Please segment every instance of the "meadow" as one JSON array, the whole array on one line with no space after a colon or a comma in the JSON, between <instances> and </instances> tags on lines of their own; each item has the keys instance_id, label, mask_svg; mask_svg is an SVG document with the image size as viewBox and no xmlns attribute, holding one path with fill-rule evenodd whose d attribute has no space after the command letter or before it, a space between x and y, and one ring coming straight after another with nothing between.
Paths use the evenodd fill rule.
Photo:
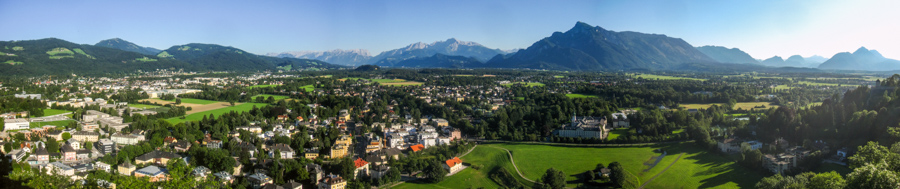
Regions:
<instances>
[{"instance_id":1,"label":"meadow","mask_svg":"<svg viewBox=\"0 0 900 189\"><path fill-rule=\"evenodd\" d=\"M220 103L217 101L213 101L200 99L186 98L182 98L181 101L183 103L194 104L207 105L207 104ZM164 100L162 101L174 102L177 100ZM161 98L160 100L162 100Z\"/></svg>"},{"instance_id":2,"label":"meadow","mask_svg":"<svg viewBox=\"0 0 900 189\"><path fill-rule=\"evenodd\" d=\"M211 114L217 116L233 111L238 112L242 112L251 110L254 105L258 108L261 108L267 105L262 103L241 103L243 104L238 104L234 106L230 106L222 108L211 110L194 113L185 116L185 120L178 117L166 119L169 123L175 124L180 123L186 121L197 121L202 120L203 116L207 116Z\"/></svg>"},{"instance_id":3,"label":"meadow","mask_svg":"<svg viewBox=\"0 0 900 189\"><path fill-rule=\"evenodd\" d=\"M573 98L599 98L599 97L595 95L591 95L579 94L569 93L571 94L566 94L566 97Z\"/></svg>"},{"instance_id":4,"label":"meadow","mask_svg":"<svg viewBox=\"0 0 900 189\"><path fill-rule=\"evenodd\" d=\"M262 97L266 99L270 98L268 97L273 97L274 100L277 101L284 99L288 99L289 98L288 96L276 95L260 94L261 95L257 95L250 98L254 100L258 97Z\"/></svg>"},{"instance_id":5,"label":"meadow","mask_svg":"<svg viewBox=\"0 0 900 189\"><path fill-rule=\"evenodd\" d=\"M64 110L50 109L48 108L43 110L44 116L49 116L62 114L71 112L73 111ZM33 115L32 117L34 117Z\"/></svg>"},{"instance_id":6,"label":"meadow","mask_svg":"<svg viewBox=\"0 0 900 189\"><path fill-rule=\"evenodd\" d=\"M252 86L248 87L252 89L255 88L259 88L274 87L279 85L254 85Z\"/></svg>"},{"instance_id":7,"label":"meadow","mask_svg":"<svg viewBox=\"0 0 900 189\"><path fill-rule=\"evenodd\" d=\"M306 86L301 86L301 89L303 89L307 92L311 92L315 90L315 87L312 85L304 85Z\"/></svg>"},{"instance_id":8,"label":"meadow","mask_svg":"<svg viewBox=\"0 0 900 189\"><path fill-rule=\"evenodd\" d=\"M537 82L512 82L514 83L504 84L502 85L505 86L511 86L517 84L522 84L527 87L540 87L545 86L545 84Z\"/></svg>"},{"instance_id":9,"label":"meadow","mask_svg":"<svg viewBox=\"0 0 900 189\"><path fill-rule=\"evenodd\" d=\"M132 103L128 104L129 107L140 108L147 108L149 109L161 107L159 106L153 105L141 104Z\"/></svg>"},{"instance_id":10,"label":"meadow","mask_svg":"<svg viewBox=\"0 0 900 189\"><path fill-rule=\"evenodd\" d=\"M70 124L70 123L77 122L74 120L61 120L63 121L59 121L41 122L30 122L30 127L33 128L37 128L49 125L57 126L57 128L64 127Z\"/></svg>"},{"instance_id":11,"label":"meadow","mask_svg":"<svg viewBox=\"0 0 900 189\"><path fill-rule=\"evenodd\" d=\"M735 110L739 108L745 110L763 110L771 108L776 108L780 107L778 105L774 105L768 102L739 102L741 103L736 103L734 107L732 108L735 109ZM721 105L724 103L710 103L706 104L681 104L681 107L683 107L686 109L706 109L712 106L713 105ZM765 108L754 108L758 106L765 106Z\"/></svg>"},{"instance_id":12,"label":"meadow","mask_svg":"<svg viewBox=\"0 0 900 189\"><path fill-rule=\"evenodd\" d=\"M652 80L673 80L684 79L691 80L706 81L707 79L690 78L686 77L668 76L661 75L645 74L635 74L631 76L635 78L640 78Z\"/></svg>"}]
</instances>

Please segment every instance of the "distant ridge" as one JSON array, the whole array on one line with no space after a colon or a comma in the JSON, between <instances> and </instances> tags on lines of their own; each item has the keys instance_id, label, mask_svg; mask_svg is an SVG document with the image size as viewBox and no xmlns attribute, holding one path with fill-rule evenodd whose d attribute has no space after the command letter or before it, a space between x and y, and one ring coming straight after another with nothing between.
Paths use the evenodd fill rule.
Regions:
<instances>
[{"instance_id":1,"label":"distant ridge","mask_svg":"<svg viewBox=\"0 0 900 189\"><path fill-rule=\"evenodd\" d=\"M271 53L265 54L268 56L283 57L307 59L311 59L323 61L335 64L350 66L356 66L368 63L372 57L367 50L361 49L353 49L349 50L335 49L337 50L323 51L294 51L278 53Z\"/></svg>"},{"instance_id":2,"label":"distant ridge","mask_svg":"<svg viewBox=\"0 0 900 189\"><path fill-rule=\"evenodd\" d=\"M155 55L161 51L161 50L149 47L144 47L140 46L128 41L118 38L113 38L111 39L103 40L95 44L95 46L107 47L112 48L133 52L135 52L147 55Z\"/></svg>"},{"instance_id":3,"label":"distant ridge","mask_svg":"<svg viewBox=\"0 0 900 189\"><path fill-rule=\"evenodd\" d=\"M846 52L838 53L817 67L823 69L848 70L880 71L887 71L900 70L900 61L883 57L877 50L870 50L864 47L861 47L852 53Z\"/></svg>"},{"instance_id":4,"label":"distant ridge","mask_svg":"<svg viewBox=\"0 0 900 189\"><path fill-rule=\"evenodd\" d=\"M724 63L747 64L759 64L759 62L755 59L745 52L737 48L728 48L720 46L703 46L701 47L697 47L697 51L698 50L713 59L719 62Z\"/></svg>"},{"instance_id":5,"label":"distant ridge","mask_svg":"<svg viewBox=\"0 0 900 189\"><path fill-rule=\"evenodd\" d=\"M431 43L422 43L422 42L411 44L403 48L386 51L379 54L371 59L371 63L382 66L393 66L397 63L404 60L415 58L431 57L437 54L441 54L449 56L456 56L471 57L479 61L484 62L497 55L506 54L505 52L499 49L491 49L475 42L461 41L454 38L451 38L444 41L439 41Z\"/></svg>"}]
</instances>

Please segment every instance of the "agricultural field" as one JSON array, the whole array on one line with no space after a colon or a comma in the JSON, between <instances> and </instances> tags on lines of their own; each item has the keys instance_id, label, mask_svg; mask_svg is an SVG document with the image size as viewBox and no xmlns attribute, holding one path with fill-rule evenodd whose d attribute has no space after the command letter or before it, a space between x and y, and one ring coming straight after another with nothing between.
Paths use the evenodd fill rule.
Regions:
<instances>
[{"instance_id":1,"label":"agricultural field","mask_svg":"<svg viewBox=\"0 0 900 189\"><path fill-rule=\"evenodd\" d=\"M248 87L252 89L255 88L259 88L274 87L279 85L254 85L252 86Z\"/></svg>"},{"instance_id":2,"label":"agricultural field","mask_svg":"<svg viewBox=\"0 0 900 189\"><path fill-rule=\"evenodd\" d=\"M6 64L15 65L20 65L24 63L22 62L12 60L8 60L2 63Z\"/></svg>"},{"instance_id":3,"label":"agricultural field","mask_svg":"<svg viewBox=\"0 0 900 189\"><path fill-rule=\"evenodd\" d=\"M268 97L273 97L274 100L277 101L284 99L288 99L289 98L288 96L276 95L260 94L261 95L257 95L250 98L254 100L258 97L262 97L266 99L270 98Z\"/></svg>"},{"instance_id":4,"label":"agricultural field","mask_svg":"<svg viewBox=\"0 0 900 189\"><path fill-rule=\"evenodd\" d=\"M93 56L86 54L83 50L79 48L76 48L72 50L74 51L74 52L78 54L80 54L92 59L96 59Z\"/></svg>"},{"instance_id":5,"label":"agricultural field","mask_svg":"<svg viewBox=\"0 0 900 189\"><path fill-rule=\"evenodd\" d=\"M673 80L684 79L691 80L706 81L707 79L690 78L686 77L666 76L662 75L644 74L635 74L631 76L634 78L639 78L654 80Z\"/></svg>"},{"instance_id":6,"label":"agricultural field","mask_svg":"<svg viewBox=\"0 0 900 189\"><path fill-rule=\"evenodd\" d=\"M267 105L262 103L241 103L234 106L228 106L225 104L214 104L220 106L226 106L228 107L221 107L216 109L199 112L194 113L192 112L184 117L187 119L181 119L180 117L165 119L170 123L175 124L180 123L186 121L197 121L202 120L203 116L207 116L211 114L217 116L233 111L238 112L249 111L255 106L261 108Z\"/></svg>"},{"instance_id":7,"label":"agricultural field","mask_svg":"<svg viewBox=\"0 0 900 189\"><path fill-rule=\"evenodd\" d=\"M136 58L135 61L148 62L154 62L158 60L156 59L154 59L146 57L141 57L143 58Z\"/></svg>"},{"instance_id":8,"label":"agricultural field","mask_svg":"<svg viewBox=\"0 0 900 189\"><path fill-rule=\"evenodd\" d=\"M66 48L55 48L51 50L46 52L49 56L50 59L72 58L74 57L74 52Z\"/></svg>"},{"instance_id":9,"label":"agricultural field","mask_svg":"<svg viewBox=\"0 0 900 189\"><path fill-rule=\"evenodd\" d=\"M502 85L505 86L511 86L517 84L522 84L527 87L541 87L545 86L545 84L537 82L512 82L514 83L504 84Z\"/></svg>"},{"instance_id":10,"label":"agricultural field","mask_svg":"<svg viewBox=\"0 0 900 189\"><path fill-rule=\"evenodd\" d=\"M557 75L552 77L556 78L565 78L565 76L559 75Z\"/></svg>"},{"instance_id":11,"label":"agricultural field","mask_svg":"<svg viewBox=\"0 0 900 189\"><path fill-rule=\"evenodd\" d=\"M741 103L736 103L733 109L737 109L739 108L745 110L763 110L771 108L776 108L780 107L778 105L774 105L768 102L739 102ZM713 105L722 105L722 103L711 103L707 104L681 104L681 107L683 107L686 109L706 109L712 106ZM765 106L765 108L753 108L757 106Z\"/></svg>"},{"instance_id":12,"label":"agricultural field","mask_svg":"<svg viewBox=\"0 0 900 189\"><path fill-rule=\"evenodd\" d=\"M569 93L571 94L566 94L566 97L573 98L599 98L599 97L595 95L591 95L579 94Z\"/></svg>"},{"instance_id":13,"label":"agricultural field","mask_svg":"<svg viewBox=\"0 0 900 189\"><path fill-rule=\"evenodd\" d=\"M315 87L312 85L304 85L306 86L301 86L301 89L303 89L307 92L311 92L315 90Z\"/></svg>"}]
</instances>

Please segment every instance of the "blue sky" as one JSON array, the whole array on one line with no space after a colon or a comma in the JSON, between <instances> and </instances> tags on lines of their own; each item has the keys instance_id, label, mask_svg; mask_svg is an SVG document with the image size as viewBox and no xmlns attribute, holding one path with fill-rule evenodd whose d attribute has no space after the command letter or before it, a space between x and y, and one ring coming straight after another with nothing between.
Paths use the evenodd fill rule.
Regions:
<instances>
[{"instance_id":1,"label":"blue sky","mask_svg":"<svg viewBox=\"0 0 900 189\"><path fill-rule=\"evenodd\" d=\"M900 11L893 10L900 6L900 1L613 1L500 1L490 0L468 1L408 1L402 0L380 1L214 1L210 0L184 1L19 1L0 0L0 40L24 40L54 37L78 43L93 44L101 40L117 37L142 45L162 49L186 43L210 43L236 47L258 54L288 51L346 49L368 49L373 55L383 51L402 47L415 42L432 42L454 37L460 40L478 42L488 47L504 49L524 48L556 31L567 31L578 21L612 30L662 34L683 39L695 46L714 45L740 48L758 59L799 54L804 56L819 55L829 57L839 52L853 51L861 46L878 50L888 58L900 58L900 22L893 20L900 17Z\"/></svg>"}]
</instances>

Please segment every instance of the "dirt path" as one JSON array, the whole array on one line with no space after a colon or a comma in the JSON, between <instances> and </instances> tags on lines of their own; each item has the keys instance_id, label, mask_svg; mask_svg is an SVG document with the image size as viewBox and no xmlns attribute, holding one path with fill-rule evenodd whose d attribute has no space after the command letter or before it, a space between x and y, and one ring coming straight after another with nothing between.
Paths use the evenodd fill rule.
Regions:
<instances>
[{"instance_id":1,"label":"dirt path","mask_svg":"<svg viewBox=\"0 0 900 189\"><path fill-rule=\"evenodd\" d=\"M465 153L459 156L460 157L466 156L468 154L474 150L478 145L477 144L475 145L469 150Z\"/></svg>"},{"instance_id":2,"label":"dirt path","mask_svg":"<svg viewBox=\"0 0 900 189\"><path fill-rule=\"evenodd\" d=\"M530 179L529 179L522 174L518 168L514 160L513 156L510 151L504 148L500 147L493 147L491 148L496 148L504 150L507 152L510 158L510 160L516 170L517 174L522 178L528 181L533 183L537 183L537 182Z\"/></svg>"},{"instance_id":3,"label":"dirt path","mask_svg":"<svg viewBox=\"0 0 900 189\"><path fill-rule=\"evenodd\" d=\"M656 178L665 172L679 160L684 154L685 153L681 153L671 164L657 174L656 175L645 182L639 187L639 189L643 189L647 184L651 182Z\"/></svg>"},{"instance_id":4,"label":"dirt path","mask_svg":"<svg viewBox=\"0 0 900 189\"><path fill-rule=\"evenodd\" d=\"M230 106L230 103L226 102L216 102L218 103L205 104L201 104L183 103L178 106L192 107L192 110L186 112L185 115L189 115L194 113L212 110L228 107ZM141 101L147 101L147 102L163 104L163 105L168 104L173 104L174 102L167 101L159 99L151 98L153 99L145 99ZM235 106L239 105L244 103L235 103Z\"/></svg>"}]
</instances>

